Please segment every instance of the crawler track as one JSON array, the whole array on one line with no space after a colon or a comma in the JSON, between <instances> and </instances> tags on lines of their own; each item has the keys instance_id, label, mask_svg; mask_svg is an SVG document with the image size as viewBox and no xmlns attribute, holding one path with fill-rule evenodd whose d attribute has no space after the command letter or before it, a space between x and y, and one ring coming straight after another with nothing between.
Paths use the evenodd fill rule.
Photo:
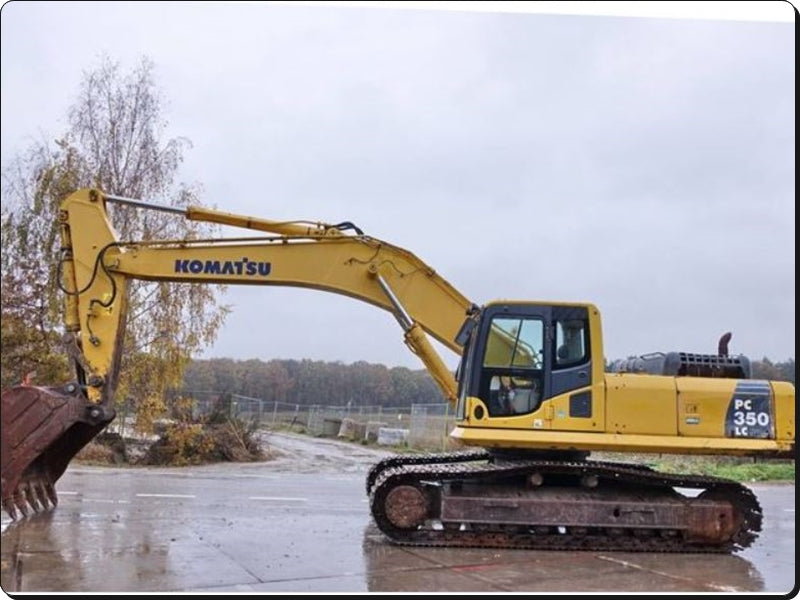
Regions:
<instances>
[{"instance_id":1,"label":"crawler track","mask_svg":"<svg viewBox=\"0 0 800 600\"><path fill-rule=\"evenodd\" d=\"M445 455L447 462L437 461L437 455L416 458L413 463L401 457L378 463L371 473L370 502L372 514L380 530L397 544L425 546L484 547L556 550L587 550L653 552L727 553L749 547L761 529L762 513L755 495L747 488L730 480L701 476L663 474L644 466L590 461L521 460L501 463L477 462L485 453L456 453ZM675 515L691 514L687 506L708 505L708 510L696 514L709 515L711 523L725 508L732 516L731 534L711 534L699 537L691 531L699 522L695 514L691 525L677 520L672 527L659 522L652 527L634 522L576 524L575 518L557 522L559 499L595 515L617 501L622 506L639 506L639 512L672 511ZM535 514L527 522L515 516L503 521L503 509L513 515L520 506L535 513L538 499L550 494L557 500L544 504L547 513L541 521ZM674 488L687 488L699 491L698 503L676 492ZM464 509L472 518L459 522L448 504ZM592 481L595 487L588 489L580 485L579 481ZM482 523L479 515L484 513L494 515ZM538 481L536 486L529 485L532 476ZM558 487L550 485L549 481L558 481Z\"/></svg>"},{"instance_id":2,"label":"crawler track","mask_svg":"<svg viewBox=\"0 0 800 600\"><path fill-rule=\"evenodd\" d=\"M393 456L383 459L371 467L366 479L366 490L368 495L372 494L374 485L380 474L389 469L402 466L413 465L442 464L488 460L491 456L487 450L481 449L453 452Z\"/></svg>"}]
</instances>

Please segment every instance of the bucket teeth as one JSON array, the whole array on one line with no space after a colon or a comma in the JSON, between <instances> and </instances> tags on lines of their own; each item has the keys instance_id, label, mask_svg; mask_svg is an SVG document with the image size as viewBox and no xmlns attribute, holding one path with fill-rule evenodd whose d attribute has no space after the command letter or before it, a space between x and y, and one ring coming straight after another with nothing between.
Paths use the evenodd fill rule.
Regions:
<instances>
[{"instance_id":1,"label":"bucket teeth","mask_svg":"<svg viewBox=\"0 0 800 600\"><path fill-rule=\"evenodd\" d=\"M47 481L43 478L36 481L37 495L45 510L50 509L55 507L55 505L51 503L51 499L47 490Z\"/></svg>"},{"instance_id":2,"label":"bucket teeth","mask_svg":"<svg viewBox=\"0 0 800 600\"><path fill-rule=\"evenodd\" d=\"M14 495L12 501L16 507L22 514L24 518L28 518L30 515L29 509L25 495L24 490L19 487Z\"/></svg>"},{"instance_id":3,"label":"bucket teeth","mask_svg":"<svg viewBox=\"0 0 800 600\"><path fill-rule=\"evenodd\" d=\"M36 483L36 480L28 483L25 489L25 495L34 513L41 512L44 510L43 506L39 499Z\"/></svg>"},{"instance_id":4,"label":"bucket teeth","mask_svg":"<svg viewBox=\"0 0 800 600\"><path fill-rule=\"evenodd\" d=\"M48 480L44 485L46 495L50 502L52 507L55 508L58 504L58 497L54 487L53 483Z\"/></svg>"},{"instance_id":5,"label":"bucket teeth","mask_svg":"<svg viewBox=\"0 0 800 600\"><path fill-rule=\"evenodd\" d=\"M2 501L2 507L7 513L11 518L13 520L17 520L18 516L16 508L12 500L10 499L6 499Z\"/></svg>"},{"instance_id":6,"label":"bucket teeth","mask_svg":"<svg viewBox=\"0 0 800 600\"><path fill-rule=\"evenodd\" d=\"M14 520L28 517L33 513L45 512L56 507L58 503L57 493L52 483L46 475L29 480L21 482L12 496L2 499L2 509Z\"/></svg>"}]
</instances>

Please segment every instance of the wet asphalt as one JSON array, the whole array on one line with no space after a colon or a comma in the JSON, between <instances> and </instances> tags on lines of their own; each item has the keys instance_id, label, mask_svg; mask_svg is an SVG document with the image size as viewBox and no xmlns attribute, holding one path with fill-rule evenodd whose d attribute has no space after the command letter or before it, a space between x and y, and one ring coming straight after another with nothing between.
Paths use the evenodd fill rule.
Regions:
<instances>
[{"instance_id":1,"label":"wet asphalt","mask_svg":"<svg viewBox=\"0 0 800 600\"><path fill-rule=\"evenodd\" d=\"M481 549L404 548L390 544L372 524L363 485L368 466L384 454L354 445L274 433L269 441L283 453L279 459L261 463L179 468L114 468L71 465L56 487L61 501L56 510L14 523L2 515L0 585L5 592L144 592L271 593L294 592L328 593L393 592L723 592L760 592L789 593L795 588L795 486L791 484L751 484L764 510L764 530L752 547L733 555L516 551Z\"/></svg>"}]
</instances>

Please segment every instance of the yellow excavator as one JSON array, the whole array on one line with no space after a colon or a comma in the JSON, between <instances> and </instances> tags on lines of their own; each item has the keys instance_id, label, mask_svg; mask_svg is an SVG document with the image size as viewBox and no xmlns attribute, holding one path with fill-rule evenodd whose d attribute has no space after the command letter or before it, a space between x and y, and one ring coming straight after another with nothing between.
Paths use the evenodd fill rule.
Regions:
<instances>
[{"instance_id":1,"label":"yellow excavator","mask_svg":"<svg viewBox=\"0 0 800 600\"><path fill-rule=\"evenodd\" d=\"M59 387L16 386L2 393L2 507L14 518L57 505L55 484L77 452L115 418L114 399L126 319L127 288L131 279L216 284L300 286L346 295L389 311L401 326L407 346L418 356L455 409L456 423L451 435L467 448L451 453L390 457L373 466L365 480L372 515L380 530L395 543L412 545L679 552L731 552L749 546L760 531L762 515L757 498L747 487L727 479L683 474L666 474L636 463L592 460L591 452L706 454L794 459L795 393L791 383L750 379L750 364L743 356L678 352L637 357L606 373L600 314L592 303L493 301L478 307L412 253L364 234L351 223L278 222L201 208L176 209L83 188L68 197L60 207L62 250L59 264L65 301L64 326L77 379ZM178 217L238 227L270 235L204 240L119 240L106 211L110 202L177 213ZM429 335L462 357L454 376L431 344Z\"/></svg>"}]
</instances>

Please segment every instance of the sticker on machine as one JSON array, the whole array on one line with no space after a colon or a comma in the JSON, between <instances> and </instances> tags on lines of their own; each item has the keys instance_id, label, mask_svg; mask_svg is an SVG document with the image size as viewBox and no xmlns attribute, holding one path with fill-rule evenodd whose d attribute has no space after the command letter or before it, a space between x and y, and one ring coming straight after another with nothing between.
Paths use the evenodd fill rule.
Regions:
<instances>
[{"instance_id":1,"label":"sticker on machine","mask_svg":"<svg viewBox=\"0 0 800 600\"><path fill-rule=\"evenodd\" d=\"M772 438L771 387L767 381L743 381L738 383L729 404L726 416L726 437L753 438Z\"/></svg>"}]
</instances>

